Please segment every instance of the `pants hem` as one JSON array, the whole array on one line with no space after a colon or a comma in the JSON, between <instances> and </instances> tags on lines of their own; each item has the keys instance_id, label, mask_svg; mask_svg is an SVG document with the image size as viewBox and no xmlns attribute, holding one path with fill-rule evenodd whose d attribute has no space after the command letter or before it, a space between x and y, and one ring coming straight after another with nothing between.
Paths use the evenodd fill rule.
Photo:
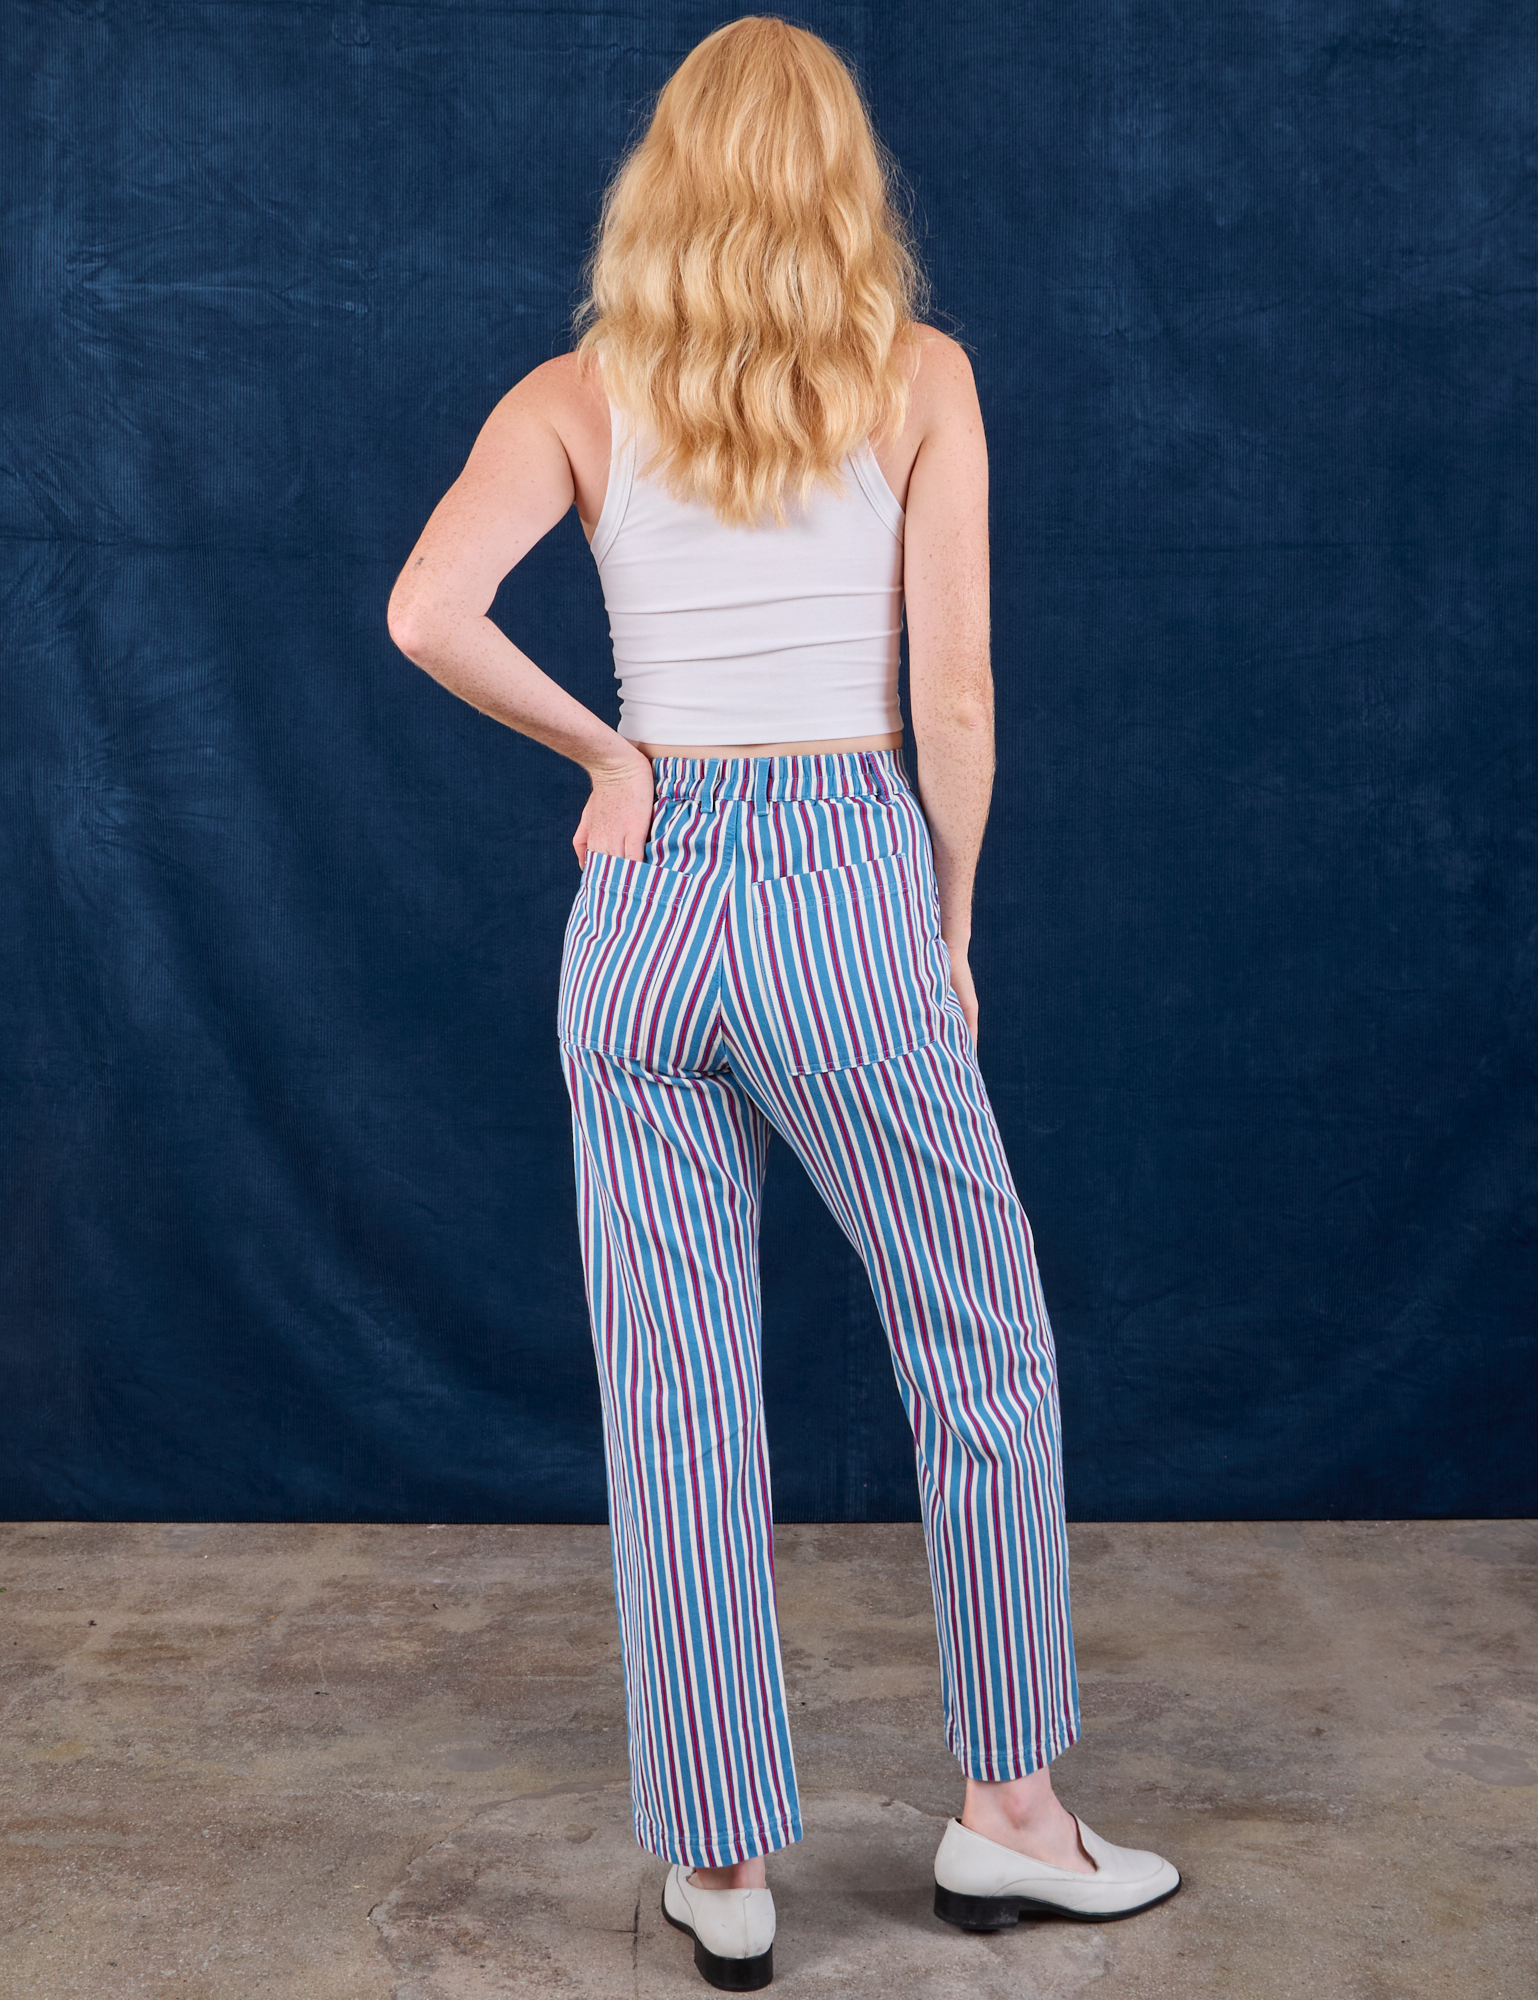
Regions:
<instances>
[{"instance_id":1,"label":"pants hem","mask_svg":"<svg viewBox=\"0 0 1538 2000\"><path fill-rule=\"evenodd\" d=\"M637 1813L634 1826L639 1844L656 1858L693 1867L723 1867L764 1855L800 1841L803 1836L799 1813L764 1824L735 1829L691 1841L659 1826Z\"/></svg>"},{"instance_id":2,"label":"pants hem","mask_svg":"<svg viewBox=\"0 0 1538 2000\"><path fill-rule=\"evenodd\" d=\"M1049 1737L1046 1752L1038 1761L1031 1751L992 1749L981 1746L957 1747L953 1742L950 1746L967 1777L980 1782L1005 1782L1027 1776L1047 1766L1077 1741L1080 1731L1076 1725L1068 1725Z\"/></svg>"}]
</instances>

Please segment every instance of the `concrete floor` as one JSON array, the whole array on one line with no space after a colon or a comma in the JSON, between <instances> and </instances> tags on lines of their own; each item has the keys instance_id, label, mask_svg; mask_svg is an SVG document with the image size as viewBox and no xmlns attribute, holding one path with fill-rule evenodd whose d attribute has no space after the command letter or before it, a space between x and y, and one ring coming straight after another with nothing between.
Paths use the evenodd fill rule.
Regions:
<instances>
[{"instance_id":1,"label":"concrete floor","mask_svg":"<svg viewBox=\"0 0 1538 2000\"><path fill-rule=\"evenodd\" d=\"M617 1641L603 1528L8 1525L0 1529L0 1672L4 1701L0 1985L2 2000L107 2000L149 1994L215 2000L478 2000L488 1995L655 1996L710 1993L656 1906L665 1866L638 1849L630 1824ZM1526 2000L1538 1990L1534 1916L1538 1826L1538 1523L1079 1526L1071 1534L1085 1736L1055 1767L1059 1792L1104 1836L1169 1853L1187 1884L1168 1906L1112 1927L1042 1923L982 1939L932 1917L932 1850L962 1788L941 1734L932 1607L917 1526L781 1527L776 1562L807 1837L768 1861L779 1916L775 1991L901 2000L1022 2000L1093 1992L1107 2000Z\"/></svg>"}]
</instances>

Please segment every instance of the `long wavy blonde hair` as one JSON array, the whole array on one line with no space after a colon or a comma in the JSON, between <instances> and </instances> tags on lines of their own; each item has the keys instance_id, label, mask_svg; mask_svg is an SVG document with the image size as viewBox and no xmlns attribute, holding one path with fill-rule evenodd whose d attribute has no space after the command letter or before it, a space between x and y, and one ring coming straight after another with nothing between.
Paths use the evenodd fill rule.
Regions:
<instances>
[{"instance_id":1,"label":"long wavy blonde hair","mask_svg":"<svg viewBox=\"0 0 1538 2000\"><path fill-rule=\"evenodd\" d=\"M647 467L677 498L704 500L729 524L786 523L785 493L794 488L804 503L817 482L842 490L841 463L864 439L901 429L909 405L914 321L924 305L924 278L900 201L897 165L875 134L858 81L841 56L818 36L773 16L747 16L721 27L698 44L664 86L645 133L623 158L606 193L573 329L584 366L597 359L614 402L656 441Z\"/></svg>"}]
</instances>

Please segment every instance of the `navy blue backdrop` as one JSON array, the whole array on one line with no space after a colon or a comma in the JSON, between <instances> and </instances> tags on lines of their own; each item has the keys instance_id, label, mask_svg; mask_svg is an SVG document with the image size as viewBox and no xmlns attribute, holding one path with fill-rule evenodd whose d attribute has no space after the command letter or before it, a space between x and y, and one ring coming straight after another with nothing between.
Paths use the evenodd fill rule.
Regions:
<instances>
[{"instance_id":1,"label":"navy blue backdrop","mask_svg":"<svg viewBox=\"0 0 1538 2000\"><path fill-rule=\"evenodd\" d=\"M1534 1513L1534 1174L1535 34L1527 7L1466 0L896 4L798 13L852 56L915 193L939 320L970 345L992 446L999 775L976 895L980 1054L1035 1232L1062 1364L1070 1511L1079 1518ZM584 774L456 701L393 649L384 624L391 581L497 398L561 349L602 184L658 85L724 11L706 6L11 3L4 42L4 933L5 1256L0 1508L15 1516L602 1520L606 1500L553 1010ZM767 1399L780 1518L915 1518L911 1447L864 1273L785 1149L775 1145L764 1228ZM503 587L496 615L544 667L611 721L618 712L597 577L570 517Z\"/></svg>"}]
</instances>

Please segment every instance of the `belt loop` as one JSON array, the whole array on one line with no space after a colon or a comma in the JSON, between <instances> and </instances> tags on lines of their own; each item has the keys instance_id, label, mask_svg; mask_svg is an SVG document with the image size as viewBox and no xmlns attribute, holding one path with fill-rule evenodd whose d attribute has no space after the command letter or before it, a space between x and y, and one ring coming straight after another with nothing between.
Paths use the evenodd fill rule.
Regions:
<instances>
[{"instance_id":1,"label":"belt loop","mask_svg":"<svg viewBox=\"0 0 1538 2000\"><path fill-rule=\"evenodd\" d=\"M766 814L768 809L767 800L770 758L766 757L754 758L753 788L752 795L755 814Z\"/></svg>"},{"instance_id":2,"label":"belt loop","mask_svg":"<svg viewBox=\"0 0 1538 2000\"><path fill-rule=\"evenodd\" d=\"M889 803L892 795L886 771L882 764L878 753L866 751L860 753L861 765L870 794L884 803Z\"/></svg>"},{"instance_id":3,"label":"belt loop","mask_svg":"<svg viewBox=\"0 0 1538 2000\"><path fill-rule=\"evenodd\" d=\"M715 812L719 788L720 761L715 758L708 758L700 782L700 791L704 810Z\"/></svg>"}]
</instances>

